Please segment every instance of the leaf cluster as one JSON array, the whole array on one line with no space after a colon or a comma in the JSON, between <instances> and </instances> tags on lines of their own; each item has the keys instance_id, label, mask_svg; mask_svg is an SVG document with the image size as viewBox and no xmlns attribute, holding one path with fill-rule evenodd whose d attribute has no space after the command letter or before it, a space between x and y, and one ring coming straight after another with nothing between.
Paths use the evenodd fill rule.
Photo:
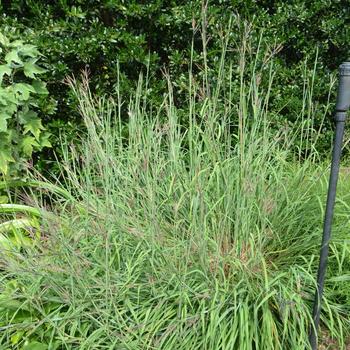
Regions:
<instances>
[{"instance_id":1,"label":"leaf cluster","mask_svg":"<svg viewBox=\"0 0 350 350\"><path fill-rule=\"evenodd\" d=\"M48 105L47 101L48 91L45 82L41 80L40 76L46 71L39 63L41 56L36 46L25 43L21 40L17 40L11 41L5 34L0 33L0 174L7 176L13 176L17 175L23 170L25 161L31 158L33 151L38 151L46 147L50 147L49 134L45 129L42 122L41 113L53 113L54 109Z\"/></svg>"}]
</instances>

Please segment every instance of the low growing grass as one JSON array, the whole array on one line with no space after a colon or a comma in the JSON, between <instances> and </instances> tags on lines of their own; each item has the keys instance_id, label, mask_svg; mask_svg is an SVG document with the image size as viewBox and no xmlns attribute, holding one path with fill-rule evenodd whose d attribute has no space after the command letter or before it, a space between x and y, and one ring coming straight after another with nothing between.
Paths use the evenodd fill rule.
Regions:
<instances>
[{"instance_id":1,"label":"low growing grass","mask_svg":"<svg viewBox=\"0 0 350 350\"><path fill-rule=\"evenodd\" d=\"M153 109L148 105L141 80L135 98L129 103L127 124L122 123L122 103L120 99L94 98L85 79L83 83L69 82L80 101L80 112L86 123L87 133L81 137L81 143L66 149L60 184L66 190L51 196L42 191L30 205L41 208L42 218L39 241L28 248L10 251L2 248L0 291L0 343L3 349L187 349L294 350L308 348L308 338L327 183L327 167L319 164L318 155L311 149L317 133L307 140L311 154L301 161L292 150L296 137L285 128L276 130L268 113L269 91L259 91L256 71L247 80L241 72L241 95L237 106L229 94L223 97L220 84L222 76L233 73L221 69L211 94L203 97L194 81L190 81L187 111L178 111L173 103L171 82L162 106ZM347 177L343 175L336 211L330 266L323 304L322 327L342 348L349 330L349 245L346 239L350 225L348 218L350 201ZM269 66L271 83L273 68Z\"/></svg>"}]
</instances>

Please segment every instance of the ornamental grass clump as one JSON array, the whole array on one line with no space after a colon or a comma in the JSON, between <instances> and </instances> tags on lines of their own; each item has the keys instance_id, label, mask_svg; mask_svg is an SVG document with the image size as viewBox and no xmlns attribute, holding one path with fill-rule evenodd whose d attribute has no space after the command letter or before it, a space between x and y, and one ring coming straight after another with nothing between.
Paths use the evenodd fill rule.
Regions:
<instances>
[{"instance_id":1,"label":"ornamental grass clump","mask_svg":"<svg viewBox=\"0 0 350 350\"><path fill-rule=\"evenodd\" d=\"M238 74L233 64L226 68L223 55L217 80L206 79L211 89L205 89L189 75L187 110L178 110L174 102L172 82L168 80L169 92L159 107L148 105L146 84L141 78L134 98L127 107L117 92L115 99L95 96L90 92L86 75L81 83L72 79L68 82L79 101L79 108L86 125L86 132L75 146L65 146L65 159L61 164L61 185L70 194L59 200L46 194L42 200L55 215L41 218L41 243L30 249L24 249L10 260L1 258L0 305L0 343L6 348L35 349L238 349L307 349L323 214L322 210L326 187L325 169L312 147L319 134L317 130L307 130L310 137L299 140L300 150L308 143L310 151L302 160L294 148L296 136L286 128L276 129L269 111L269 90L260 91L259 84L262 75L256 65L245 65L243 57L237 68L241 86L238 98L230 94L230 79ZM325 289L322 328L342 346L349 330L349 303L343 288L350 256L345 236L349 223L347 217L350 199L345 191L340 191L330 262L330 282ZM271 85L273 81L273 59L263 66ZM305 105L309 104L312 94L305 93ZM308 128L300 115L300 128Z\"/></svg>"}]
</instances>

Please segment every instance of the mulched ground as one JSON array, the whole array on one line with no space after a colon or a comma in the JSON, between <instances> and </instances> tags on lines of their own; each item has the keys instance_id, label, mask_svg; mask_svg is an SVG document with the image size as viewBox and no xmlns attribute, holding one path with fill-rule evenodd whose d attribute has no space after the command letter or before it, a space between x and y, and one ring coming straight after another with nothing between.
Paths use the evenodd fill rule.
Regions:
<instances>
[{"instance_id":1,"label":"mulched ground","mask_svg":"<svg viewBox=\"0 0 350 350\"><path fill-rule=\"evenodd\" d=\"M340 348L336 339L331 338L328 332L324 330L322 333L318 350L339 350ZM348 339L345 350L350 350L350 339Z\"/></svg>"}]
</instances>

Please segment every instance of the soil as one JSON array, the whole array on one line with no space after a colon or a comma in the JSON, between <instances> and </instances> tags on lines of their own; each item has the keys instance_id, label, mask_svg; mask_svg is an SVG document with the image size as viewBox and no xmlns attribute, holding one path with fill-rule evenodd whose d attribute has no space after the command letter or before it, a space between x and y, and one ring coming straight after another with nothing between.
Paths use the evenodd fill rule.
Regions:
<instances>
[{"instance_id":1,"label":"soil","mask_svg":"<svg viewBox=\"0 0 350 350\"><path fill-rule=\"evenodd\" d=\"M318 350L339 350L340 348L338 343L337 340L331 337L328 331L324 330L323 329L321 336L320 342L319 345ZM346 345L345 350L350 350L350 340L349 338L346 342Z\"/></svg>"}]
</instances>

